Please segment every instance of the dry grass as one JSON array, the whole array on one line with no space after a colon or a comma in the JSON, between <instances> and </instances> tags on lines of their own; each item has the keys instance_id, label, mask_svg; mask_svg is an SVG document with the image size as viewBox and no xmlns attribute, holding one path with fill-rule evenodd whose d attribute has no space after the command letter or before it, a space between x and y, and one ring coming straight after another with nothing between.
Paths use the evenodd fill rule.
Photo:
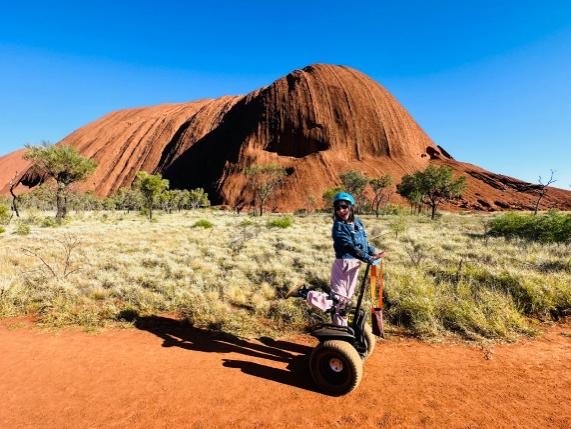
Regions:
<instances>
[{"instance_id":1,"label":"dry grass","mask_svg":"<svg viewBox=\"0 0 571 429\"><path fill-rule=\"evenodd\" d=\"M0 236L0 316L35 314L41 323L57 326L70 325L96 327L132 319L138 315L178 313L197 326L245 335L300 330L324 316L314 312L298 300L282 298L291 286L304 282L319 286L327 285L333 255L330 236L331 221L328 215L296 217L290 227L271 227L280 216L258 218L210 210L157 215L157 222L150 223L141 215L116 212L72 213L71 220L59 227L51 227L38 212L24 214L23 222L30 227L27 233L17 233L20 224L11 223ZM445 215L433 223L425 218L392 215L379 219L365 216L363 220L374 242L386 250L386 314L393 327L401 326L414 335L436 337L453 333L469 339L512 339L522 334L534 334L533 321L555 318L571 309L571 250L569 245L544 245L484 236L486 217L481 215Z\"/></svg>"}]
</instances>

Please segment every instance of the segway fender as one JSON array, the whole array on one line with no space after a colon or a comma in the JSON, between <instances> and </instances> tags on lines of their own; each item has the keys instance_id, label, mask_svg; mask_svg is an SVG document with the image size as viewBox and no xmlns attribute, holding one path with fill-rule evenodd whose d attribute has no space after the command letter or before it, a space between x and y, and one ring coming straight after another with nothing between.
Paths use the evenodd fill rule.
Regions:
<instances>
[{"instance_id":1,"label":"segway fender","mask_svg":"<svg viewBox=\"0 0 571 429\"><path fill-rule=\"evenodd\" d=\"M352 343L355 341L355 336L354 332L352 328L347 326L341 326L330 324L324 324L316 326L311 332L311 335L317 338L321 342L329 340L341 340L346 341Z\"/></svg>"}]
</instances>

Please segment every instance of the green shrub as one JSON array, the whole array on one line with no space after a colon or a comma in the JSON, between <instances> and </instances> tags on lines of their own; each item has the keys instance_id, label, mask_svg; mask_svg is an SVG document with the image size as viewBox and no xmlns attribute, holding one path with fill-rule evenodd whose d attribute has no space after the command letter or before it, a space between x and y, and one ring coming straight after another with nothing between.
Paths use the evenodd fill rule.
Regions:
<instances>
[{"instance_id":1,"label":"green shrub","mask_svg":"<svg viewBox=\"0 0 571 429\"><path fill-rule=\"evenodd\" d=\"M14 233L18 235L26 235L30 234L31 228L30 230L30 226L26 223L22 222L19 222Z\"/></svg>"},{"instance_id":2,"label":"green shrub","mask_svg":"<svg viewBox=\"0 0 571 429\"><path fill-rule=\"evenodd\" d=\"M269 220L266 225L271 228L274 227L278 228L282 228L284 229L292 226L294 222L294 220L292 216L283 216L278 218Z\"/></svg>"},{"instance_id":3,"label":"green shrub","mask_svg":"<svg viewBox=\"0 0 571 429\"><path fill-rule=\"evenodd\" d=\"M0 225L7 225L10 219L10 212L8 207L4 205L0 204Z\"/></svg>"},{"instance_id":4,"label":"green shrub","mask_svg":"<svg viewBox=\"0 0 571 429\"><path fill-rule=\"evenodd\" d=\"M2 226L0 226L0 234L4 233L5 232L5 228Z\"/></svg>"},{"instance_id":5,"label":"green shrub","mask_svg":"<svg viewBox=\"0 0 571 429\"><path fill-rule=\"evenodd\" d=\"M409 213L408 209L404 207L399 205L388 204L380 210L380 214L383 215L398 215L400 216L405 215Z\"/></svg>"},{"instance_id":6,"label":"green shrub","mask_svg":"<svg viewBox=\"0 0 571 429\"><path fill-rule=\"evenodd\" d=\"M47 217L43 219L41 223L41 227L55 227L59 226L59 224L55 218L51 217Z\"/></svg>"},{"instance_id":7,"label":"green shrub","mask_svg":"<svg viewBox=\"0 0 571 429\"><path fill-rule=\"evenodd\" d=\"M521 273L504 270L497 272L492 272L484 266L468 264L461 270L453 267L434 268L428 271L442 290L449 284L454 284L457 288L463 285L469 289L473 301L481 305L483 296L487 292L500 294L510 301L513 308L523 315L537 317L543 319L564 314L571 306L571 288L567 287L564 283L559 281L557 276L548 277L541 273ZM497 310L505 310L508 306L503 306ZM454 295L458 295L458 291L451 291ZM513 312L510 308L505 314Z\"/></svg>"},{"instance_id":8,"label":"green shrub","mask_svg":"<svg viewBox=\"0 0 571 429\"><path fill-rule=\"evenodd\" d=\"M545 243L556 242L562 243L571 242L571 214L565 214L554 211L552 211L544 215L537 215L517 213L509 213L494 218L490 223L489 235L502 236L508 238L518 238Z\"/></svg>"},{"instance_id":9,"label":"green shrub","mask_svg":"<svg viewBox=\"0 0 571 429\"><path fill-rule=\"evenodd\" d=\"M399 326L403 326L411 330L416 336L436 336L441 329L437 315L437 299L436 301L437 290L432 282L420 273L414 270L396 272L388 281L392 287L386 289L386 298L385 315L392 324Z\"/></svg>"},{"instance_id":10,"label":"green shrub","mask_svg":"<svg viewBox=\"0 0 571 429\"><path fill-rule=\"evenodd\" d=\"M439 319L446 330L459 333L465 338L477 340L482 338L514 340L520 334L532 335L535 331L529 327L525 318L514 304L510 296L501 291L475 287L469 284L461 283L457 287L447 284L441 285L439 289L438 308Z\"/></svg>"},{"instance_id":11,"label":"green shrub","mask_svg":"<svg viewBox=\"0 0 571 429\"><path fill-rule=\"evenodd\" d=\"M433 280L416 270L397 272L390 280L390 286L387 290L387 299L385 307L385 314L387 321L394 325L406 327L413 334L420 337L434 337L446 332L454 332L467 339L476 340L484 338L513 340L520 334L531 335L535 332L528 324L520 309L522 302L517 302L517 294L521 292L516 281L507 277L502 277L503 287L490 286L477 283L471 276L464 276L457 281L454 275L443 272Z\"/></svg>"},{"instance_id":12,"label":"green shrub","mask_svg":"<svg viewBox=\"0 0 571 429\"><path fill-rule=\"evenodd\" d=\"M208 229L213 227L214 225L213 223L205 219L198 219L192 226L192 228L203 228Z\"/></svg>"},{"instance_id":13,"label":"green shrub","mask_svg":"<svg viewBox=\"0 0 571 429\"><path fill-rule=\"evenodd\" d=\"M407 226L406 218L402 215L399 215L395 217L389 222L389 227L394 234L395 234L395 238L398 238L399 234L403 234L406 230Z\"/></svg>"},{"instance_id":14,"label":"green shrub","mask_svg":"<svg viewBox=\"0 0 571 429\"><path fill-rule=\"evenodd\" d=\"M180 310L181 314L188 323L195 328L204 329L211 331L226 332L230 332L238 334L244 334L255 330L255 326L252 326L252 319L245 310L237 308L232 308L219 300L215 300L211 299L203 293L193 292L189 294L187 299L182 303Z\"/></svg>"}]
</instances>

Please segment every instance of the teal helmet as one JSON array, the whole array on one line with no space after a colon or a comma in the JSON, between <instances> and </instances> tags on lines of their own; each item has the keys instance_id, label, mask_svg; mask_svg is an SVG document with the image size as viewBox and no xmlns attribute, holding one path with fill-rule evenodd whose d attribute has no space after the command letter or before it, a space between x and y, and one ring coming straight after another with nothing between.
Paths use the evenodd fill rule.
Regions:
<instances>
[{"instance_id":1,"label":"teal helmet","mask_svg":"<svg viewBox=\"0 0 571 429\"><path fill-rule=\"evenodd\" d=\"M354 197L350 194L346 192L339 192L335 194L333 201L334 204L338 202L339 201L347 201L351 206L355 206L355 201Z\"/></svg>"}]
</instances>

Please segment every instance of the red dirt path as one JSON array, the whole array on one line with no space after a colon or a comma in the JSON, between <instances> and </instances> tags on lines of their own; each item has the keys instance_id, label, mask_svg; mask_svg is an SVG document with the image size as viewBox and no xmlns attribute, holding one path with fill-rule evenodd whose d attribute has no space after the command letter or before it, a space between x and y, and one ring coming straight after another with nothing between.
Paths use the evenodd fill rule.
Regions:
<instances>
[{"instance_id":1,"label":"red dirt path","mask_svg":"<svg viewBox=\"0 0 571 429\"><path fill-rule=\"evenodd\" d=\"M363 382L356 391L344 397L329 397L312 390L304 355L312 344L312 339L302 338L287 341L247 340L231 337L221 338L180 324L169 318L149 318L137 324L139 329L114 329L94 334L72 330L44 331L20 320L0 320L0 428L144 428L217 427L272 428L291 427L314 428L357 427L509 428L571 428L571 321L549 329L541 338L508 345L497 345L488 350L461 344L431 344L396 337L378 344L375 354L366 362Z\"/></svg>"}]
</instances>

